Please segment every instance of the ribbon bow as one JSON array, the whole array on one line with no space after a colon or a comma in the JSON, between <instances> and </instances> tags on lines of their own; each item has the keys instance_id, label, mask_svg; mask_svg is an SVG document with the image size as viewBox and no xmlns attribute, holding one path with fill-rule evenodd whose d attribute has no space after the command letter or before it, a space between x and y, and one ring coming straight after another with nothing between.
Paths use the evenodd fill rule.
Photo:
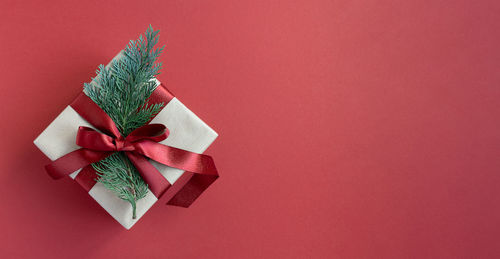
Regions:
<instances>
[{"instance_id":1,"label":"ribbon bow","mask_svg":"<svg viewBox=\"0 0 500 259\"><path fill-rule=\"evenodd\" d=\"M165 165L183 170L190 175L187 183L167 204L187 207L213 182L219 177L213 160L210 156L199 154L157 143L168 138L169 132L163 124L148 124L136 129L124 138L110 117L96 104L84 94L80 94L71 105L81 116L100 131L88 127L80 126L76 138L76 144L82 148L69 153L47 165L46 170L51 177L58 179L70 174L79 169L83 168L79 175L91 174L92 178L91 183L84 183L90 185L90 189L95 183L94 179L96 175L90 164L99 161L118 151L123 151L136 168L151 191L159 199L171 185L161 173L149 162L148 158ZM152 97L162 100L166 98L165 89L159 87Z\"/></svg>"},{"instance_id":2,"label":"ribbon bow","mask_svg":"<svg viewBox=\"0 0 500 259\"><path fill-rule=\"evenodd\" d=\"M76 144L81 147L96 151L119 151L132 152L136 151L140 154L145 155L141 151L143 145L150 142L159 142L166 139L169 133L168 129L163 124L149 124L136 129L124 138L121 135L117 136L109 136L99 132L94 129L88 127L80 126L76 138Z\"/></svg>"}]
</instances>

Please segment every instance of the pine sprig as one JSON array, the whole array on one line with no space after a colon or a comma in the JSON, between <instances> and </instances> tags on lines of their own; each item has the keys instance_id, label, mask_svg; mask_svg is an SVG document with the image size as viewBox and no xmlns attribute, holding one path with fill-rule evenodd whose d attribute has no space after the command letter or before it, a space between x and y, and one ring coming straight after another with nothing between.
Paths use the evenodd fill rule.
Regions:
<instances>
[{"instance_id":1,"label":"pine sprig","mask_svg":"<svg viewBox=\"0 0 500 259\"><path fill-rule=\"evenodd\" d=\"M98 181L102 183L107 189L111 190L120 198L129 202L132 206L134 220L136 217L136 201L145 197L148 191L148 188L141 177L136 170L132 163L131 163L123 152L117 152L98 163L94 163L93 167L98 173Z\"/></svg>"},{"instance_id":2,"label":"pine sprig","mask_svg":"<svg viewBox=\"0 0 500 259\"><path fill-rule=\"evenodd\" d=\"M151 105L147 105L147 100L156 88L155 76L159 74L162 64L156 61L163 50L164 46L154 49L159 39L158 31L154 31L150 24L145 34L135 41L131 40L122 53L122 57L115 60L107 67L100 65L92 82L84 84L84 93L88 96L106 112L114 122L123 136L127 136L135 129L144 125L162 109L163 103ZM128 159L123 152L118 152L93 165L94 169L99 173L97 181L102 183L106 188L114 192L118 197L131 203L133 210L133 218L136 219L136 202L140 199L144 198L148 190L147 185L140 176L137 170Z\"/></svg>"}]
</instances>

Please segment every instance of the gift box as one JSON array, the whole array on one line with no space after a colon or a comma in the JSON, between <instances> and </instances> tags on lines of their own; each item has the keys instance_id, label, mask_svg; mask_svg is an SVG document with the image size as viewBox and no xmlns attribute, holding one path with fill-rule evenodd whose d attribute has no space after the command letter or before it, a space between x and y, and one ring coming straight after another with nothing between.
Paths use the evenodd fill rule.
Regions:
<instances>
[{"instance_id":1,"label":"gift box","mask_svg":"<svg viewBox=\"0 0 500 259\"><path fill-rule=\"evenodd\" d=\"M162 124L168 128L169 134L167 138L158 143L169 146L200 154L204 152L219 135L185 106L178 98L172 97L165 106L150 122ZM54 161L80 148L75 142L79 127L83 126L93 128L95 127L86 120L70 106L67 106L43 132L35 139L34 144L49 158ZM117 221L126 229L130 229L159 199L149 190L145 197L137 201L136 208L136 219L131 218L133 209L130 203L117 197L116 194L105 188L102 183L96 182L88 191L89 195L96 201ZM172 186L178 181L185 185L185 180L178 180L187 175L182 169L170 167L152 160L148 160ZM72 179L76 179L81 170L81 168L69 175ZM164 87L156 78L157 88ZM181 189L177 188L170 188L165 192L171 196L168 191ZM113 59L120 59L122 52L121 52ZM83 182L77 182L84 187Z\"/></svg>"}]
</instances>

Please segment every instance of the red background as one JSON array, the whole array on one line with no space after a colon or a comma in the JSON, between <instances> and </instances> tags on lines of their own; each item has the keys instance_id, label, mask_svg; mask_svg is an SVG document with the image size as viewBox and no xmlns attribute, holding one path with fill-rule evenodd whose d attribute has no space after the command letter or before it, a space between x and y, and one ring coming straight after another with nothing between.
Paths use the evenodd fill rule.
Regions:
<instances>
[{"instance_id":1,"label":"red background","mask_svg":"<svg viewBox=\"0 0 500 259\"><path fill-rule=\"evenodd\" d=\"M500 156L500 70L500 5L498 1L166 1L0 1L1 154L0 159L0 237L1 257L96 258L450 258L458 257L500 258L499 234ZM135 39L150 23L161 32L160 44L167 44L163 74L159 76L180 99L219 133L220 137L208 151L215 159L222 176L190 209L184 209L157 204L129 231L124 230L75 183L68 179L52 181L42 167L49 161L31 142L73 98L94 73L98 64L106 63L131 39Z\"/></svg>"}]
</instances>

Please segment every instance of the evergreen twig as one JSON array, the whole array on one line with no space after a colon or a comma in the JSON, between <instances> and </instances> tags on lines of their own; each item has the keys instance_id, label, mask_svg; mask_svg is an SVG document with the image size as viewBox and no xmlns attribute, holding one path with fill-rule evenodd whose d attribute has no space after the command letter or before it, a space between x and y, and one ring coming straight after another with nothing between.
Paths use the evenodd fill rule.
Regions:
<instances>
[{"instance_id":1,"label":"evergreen twig","mask_svg":"<svg viewBox=\"0 0 500 259\"><path fill-rule=\"evenodd\" d=\"M164 47L153 49L159 38L158 31L154 31L150 24L144 35L140 35L138 40L130 42L124 50L121 58L113 61L109 67L100 65L92 82L84 84L84 93L88 96L106 112L114 122L123 136L127 136L135 129L144 125L161 110L164 104L147 105L147 100L156 88L155 78L162 66L160 62L156 62ZM143 180L136 169L123 152L118 152L92 165L98 173L97 181L102 183L106 188L112 191L120 198L129 202L133 209L133 218L136 219L136 204L138 200L144 198L148 190L147 184Z\"/></svg>"}]
</instances>

